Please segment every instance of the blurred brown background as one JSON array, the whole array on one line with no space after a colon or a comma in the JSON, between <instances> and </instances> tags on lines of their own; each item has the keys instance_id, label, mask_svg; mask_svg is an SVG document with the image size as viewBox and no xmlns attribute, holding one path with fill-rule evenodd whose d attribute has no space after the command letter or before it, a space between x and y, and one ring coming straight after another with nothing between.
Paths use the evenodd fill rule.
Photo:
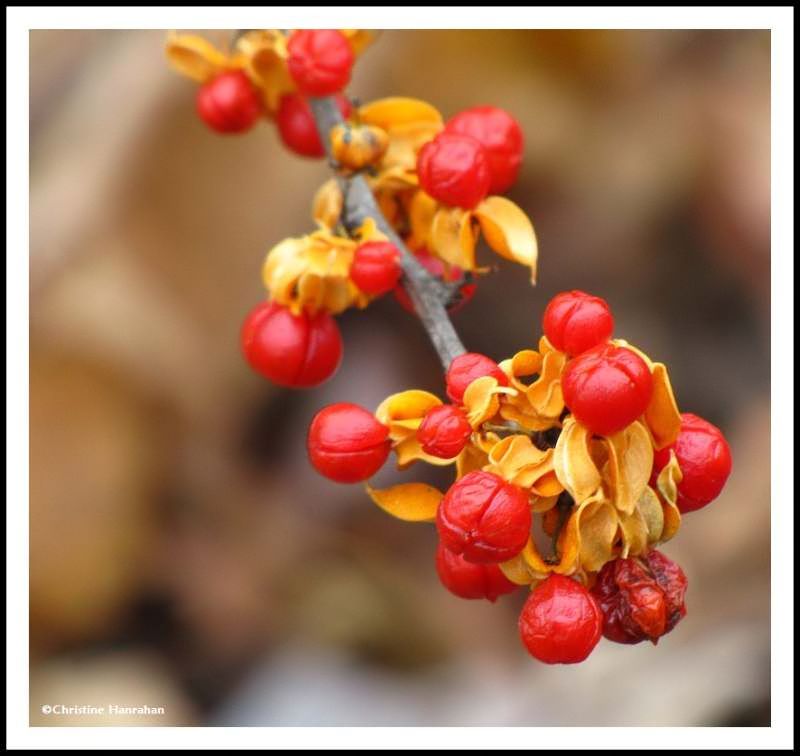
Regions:
<instances>
[{"instance_id":1,"label":"blurred brown background","mask_svg":"<svg viewBox=\"0 0 800 756\"><path fill-rule=\"evenodd\" d=\"M510 195L534 220L541 246L540 285L532 290L522 269L504 262L455 321L468 347L499 359L534 343L548 297L564 288L584 288L610 300L618 333L668 365L682 409L703 415L723 428L733 445L734 473L717 503L686 518L679 536L664 549L689 575L688 616L658 647L601 644L588 663L553 669L529 660L517 639L516 618L525 591L492 604L457 600L439 586L433 567L434 530L393 521L370 503L360 487L334 486L312 473L304 454L304 430L315 411L332 400L354 400L371 407L392 391L414 386L442 392L438 363L421 329L391 298L340 318L347 346L342 370L320 390L295 393L274 388L248 370L238 352L238 330L245 312L263 296L259 265L272 243L310 229L310 196L328 174L322 161L305 161L285 152L269 122L238 138L214 136L194 115L194 84L166 68L162 31L40 31L31 33L31 367L31 717L34 724L704 725L769 723L769 211L769 33L741 31L385 31L359 62L350 93L365 100L396 93L430 100L447 116L474 104L506 107L521 121L527 141L523 174ZM48 717L38 713L42 704L105 704L165 706L164 717Z\"/></svg>"}]
</instances>

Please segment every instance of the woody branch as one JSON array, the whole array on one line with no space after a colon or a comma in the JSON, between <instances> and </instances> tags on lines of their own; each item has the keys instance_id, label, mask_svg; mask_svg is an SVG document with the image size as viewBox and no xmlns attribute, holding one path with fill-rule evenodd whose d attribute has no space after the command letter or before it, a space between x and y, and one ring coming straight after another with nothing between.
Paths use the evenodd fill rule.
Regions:
<instances>
[{"instance_id":1,"label":"woody branch","mask_svg":"<svg viewBox=\"0 0 800 756\"><path fill-rule=\"evenodd\" d=\"M453 359L466 351L447 313L446 305L453 295L454 288L431 275L419 262L383 215L367 182L362 175L345 176L337 174L344 198L341 222L351 234L368 218L372 218L378 228L400 252L405 287L420 319L445 369L449 366ZM333 161L330 138L330 130L338 124L345 122L333 97L310 98L314 119L328 158Z\"/></svg>"}]
</instances>

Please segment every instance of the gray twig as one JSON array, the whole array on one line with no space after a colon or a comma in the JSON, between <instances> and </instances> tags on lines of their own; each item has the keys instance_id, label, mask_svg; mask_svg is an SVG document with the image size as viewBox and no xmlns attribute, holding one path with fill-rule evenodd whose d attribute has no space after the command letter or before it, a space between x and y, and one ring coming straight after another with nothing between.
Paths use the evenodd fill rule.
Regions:
<instances>
[{"instance_id":1,"label":"gray twig","mask_svg":"<svg viewBox=\"0 0 800 756\"><path fill-rule=\"evenodd\" d=\"M407 247L383 215L369 186L363 176L357 174L346 178L339 173L337 177L344 196L344 204L341 221L348 232L353 232L368 218L372 218L381 232L400 250L405 287L420 319L445 369L449 366L453 359L466 351L448 316L446 306L453 295L453 286L442 281L430 274ZM345 122L333 97L309 98L319 134L329 159L333 160L329 135L333 126Z\"/></svg>"}]
</instances>

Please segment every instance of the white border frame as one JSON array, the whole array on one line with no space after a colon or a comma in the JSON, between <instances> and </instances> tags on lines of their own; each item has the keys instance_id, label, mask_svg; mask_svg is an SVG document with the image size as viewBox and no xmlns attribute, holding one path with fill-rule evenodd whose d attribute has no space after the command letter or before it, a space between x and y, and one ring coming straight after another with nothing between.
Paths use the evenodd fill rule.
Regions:
<instances>
[{"instance_id":1,"label":"white border frame","mask_svg":"<svg viewBox=\"0 0 800 756\"><path fill-rule=\"evenodd\" d=\"M772 66L772 342L780 348L772 350L772 502L772 643L771 648L772 728L211 728L70 728L29 727L28 640L28 585L19 578L28 572L28 255L22 252L28 248L28 33L29 29L136 28L279 28L318 27L401 28L408 9L400 7L274 7L117 8L15 7L7 9L7 432L7 727L9 748L283 748L494 748L638 748L650 743L662 748L784 749L793 747L793 450L794 440L793 409L793 9L789 7L538 7L494 7L426 8L427 28L481 28L572 28L578 18L582 28L681 28L770 29Z\"/></svg>"}]
</instances>

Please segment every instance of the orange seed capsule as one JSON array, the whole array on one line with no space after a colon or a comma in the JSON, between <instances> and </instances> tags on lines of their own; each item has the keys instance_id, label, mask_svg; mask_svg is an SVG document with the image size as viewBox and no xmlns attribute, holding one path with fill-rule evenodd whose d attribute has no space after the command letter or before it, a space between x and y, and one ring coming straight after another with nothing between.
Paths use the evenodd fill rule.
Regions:
<instances>
[{"instance_id":1,"label":"orange seed capsule","mask_svg":"<svg viewBox=\"0 0 800 756\"><path fill-rule=\"evenodd\" d=\"M331 130L331 141L333 156L341 166L352 171L356 171L368 166L378 163L388 149L389 141L387 133L379 127L367 125L355 125L339 124Z\"/></svg>"}]
</instances>

